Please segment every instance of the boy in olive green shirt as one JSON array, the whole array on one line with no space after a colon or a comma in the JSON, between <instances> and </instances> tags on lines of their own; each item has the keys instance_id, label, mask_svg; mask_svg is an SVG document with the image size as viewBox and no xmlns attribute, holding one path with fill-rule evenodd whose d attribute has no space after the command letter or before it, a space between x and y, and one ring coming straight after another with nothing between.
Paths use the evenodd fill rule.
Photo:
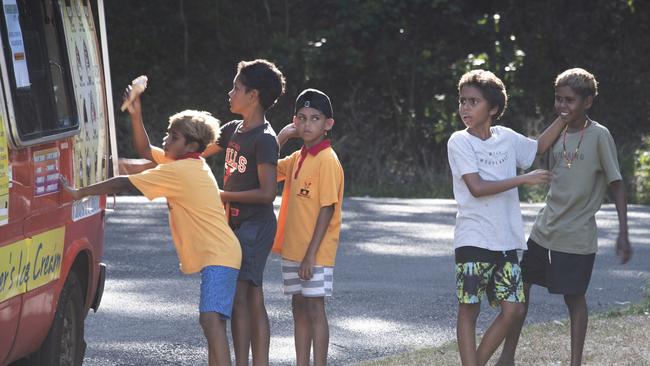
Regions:
<instances>
[{"instance_id":1,"label":"boy in olive green shirt","mask_svg":"<svg viewBox=\"0 0 650 366\"><path fill-rule=\"evenodd\" d=\"M590 119L586 114L597 94L597 83L593 75L582 69L575 68L561 73L555 80L555 109L568 124L552 148L549 163L553 176L545 205L539 213L528 240L528 250L524 252L521 264L527 311L530 300L530 288L533 283L547 288L549 293L562 294L568 307L571 323L571 365L580 365L588 321L588 314L585 295L590 279L597 250L597 231L595 215L600 208L608 187L613 196L619 219L619 232L616 244L617 255L621 257L622 263L627 263L632 253L628 237L626 199L614 141L606 127ZM505 342L499 365L514 365L514 354L523 320L513 326Z\"/></svg>"}]
</instances>

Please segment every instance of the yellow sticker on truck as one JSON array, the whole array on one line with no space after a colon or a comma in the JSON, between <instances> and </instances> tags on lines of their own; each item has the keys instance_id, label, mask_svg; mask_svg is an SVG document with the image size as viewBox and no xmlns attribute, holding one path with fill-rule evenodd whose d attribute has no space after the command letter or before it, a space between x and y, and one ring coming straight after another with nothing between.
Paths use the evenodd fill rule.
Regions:
<instances>
[{"instance_id":1,"label":"yellow sticker on truck","mask_svg":"<svg viewBox=\"0 0 650 366\"><path fill-rule=\"evenodd\" d=\"M0 302L27 292L51 282L59 278L62 265L65 231L65 227L61 227L0 247Z\"/></svg>"}]
</instances>

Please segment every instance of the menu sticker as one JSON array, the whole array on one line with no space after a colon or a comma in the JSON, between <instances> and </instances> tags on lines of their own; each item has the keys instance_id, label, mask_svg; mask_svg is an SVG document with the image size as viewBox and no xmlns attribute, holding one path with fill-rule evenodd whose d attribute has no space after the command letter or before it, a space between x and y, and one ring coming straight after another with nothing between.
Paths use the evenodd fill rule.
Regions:
<instances>
[{"instance_id":1,"label":"menu sticker","mask_svg":"<svg viewBox=\"0 0 650 366\"><path fill-rule=\"evenodd\" d=\"M58 148L53 148L35 152L33 157L34 167L34 195L39 196L57 192L59 191L59 161L60 153Z\"/></svg>"}]
</instances>

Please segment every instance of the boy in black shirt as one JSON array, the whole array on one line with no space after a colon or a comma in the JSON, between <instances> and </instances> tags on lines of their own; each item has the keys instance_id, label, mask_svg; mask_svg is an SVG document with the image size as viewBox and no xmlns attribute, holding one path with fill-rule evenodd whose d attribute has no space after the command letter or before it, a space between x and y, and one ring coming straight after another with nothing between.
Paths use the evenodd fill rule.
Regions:
<instances>
[{"instance_id":1,"label":"boy in black shirt","mask_svg":"<svg viewBox=\"0 0 650 366\"><path fill-rule=\"evenodd\" d=\"M265 60L240 61L233 83L233 89L228 93L231 112L241 115L244 119L232 121L222 126L221 133L216 145L204 152L204 157L225 149L224 188L221 197L226 206L230 225L239 239L242 249L242 264L238 279L232 318L232 331L236 365L248 365L249 346L252 350L253 365L268 365L270 336L269 322L263 299L262 279L266 260L273 244L277 223L273 209L273 202L276 196L276 169L279 151L276 134L265 117L266 111L271 108L284 91L285 81L282 74L273 63Z\"/></svg>"}]
</instances>

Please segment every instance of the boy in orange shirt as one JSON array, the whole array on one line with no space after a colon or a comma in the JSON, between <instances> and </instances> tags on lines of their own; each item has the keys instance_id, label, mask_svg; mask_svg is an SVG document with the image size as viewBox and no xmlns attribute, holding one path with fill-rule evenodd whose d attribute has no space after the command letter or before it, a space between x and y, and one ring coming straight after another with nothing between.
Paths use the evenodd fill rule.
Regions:
<instances>
[{"instance_id":1,"label":"boy in orange shirt","mask_svg":"<svg viewBox=\"0 0 650 366\"><path fill-rule=\"evenodd\" d=\"M209 167L200 155L207 145L215 141L219 121L206 112L185 110L170 117L166 136L163 140L163 149L151 146L142 122L139 92L128 107L132 122L134 146L141 156L159 164L155 167L134 175L120 176L79 189L72 188L61 178L62 187L76 200L86 196L117 193L136 188L148 198L166 197L169 209L169 222L172 236L180 262L180 270L186 274L201 272L200 322L208 342L209 366L230 365L230 357L226 326L227 319L231 316L238 274L241 263L241 250L237 239L227 223L217 183Z\"/></svg>"},{"instance_id":2,"label":"boy in orange shirt","mask_svg":"<svg viewBox=\"0 0 650 366\"><path fill-rule=\"evenodd\" d=\"M327 361L329 330L323 297L332 295L333 271L341 224L341 209L344 185L344 174L340 163L326 135L335 122L329 97L319 90L305 89L296 100L294 121L285 127L278 136L280 147L291 137L301 137L304 143L302 149L277 162L278 181L285 181L274 246L274 251L281 251L284 293L292 295L292 306L294 322L294 335L297 366L309 365L311 348L313 343L314 365L325 365Z\"/></svg>"}]
</instances>

